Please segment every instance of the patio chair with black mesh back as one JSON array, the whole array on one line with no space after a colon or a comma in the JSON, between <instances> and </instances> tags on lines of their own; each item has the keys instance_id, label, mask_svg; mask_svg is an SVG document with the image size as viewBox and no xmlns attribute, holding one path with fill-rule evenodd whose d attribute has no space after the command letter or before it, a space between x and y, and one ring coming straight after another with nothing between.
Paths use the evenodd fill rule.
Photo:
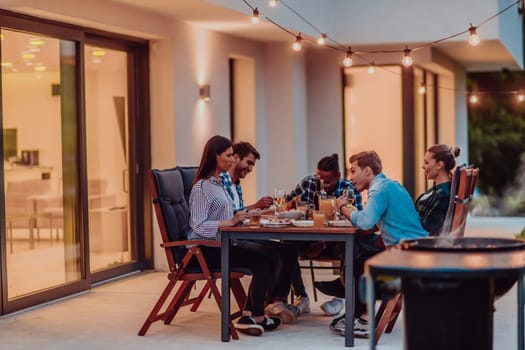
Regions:
<instances>
[{"instance_id":1,"label":"patio chair with black mesh back","mask_svg":"<svg viewBox=\"0 0 525 350\"><path fill-rule=\"evenodd\" d=\"M187 240L187 234L189 230L189 208L184 195L184 187L182 175L180 169L175 168L165 170L151 170L149 180L156 216L162 238L161 246L165 252L169 268L168 279L169 281L138 333L141 336L145 335L152 323L161 320L166 324L170 324L181 307L191 305L190 311L195 312L205 297L209 290L220 310L221 306L221 296L216 284L216 280L221 278L220 269L209 268L199 246L220 246L220 242L200 240ZM231 315L231 320L239 317L246 300L246 294L239 279L251 272L249 270L232 267L230 276L232 293L240 309ZM191 297L191 291L197 281L203 281L204 285L197 296ZM233 339L238 339L238 335L230 320L230 333ZM179 286L173 294L175 286L179 282Z\"/></svg>"}]
</instances>

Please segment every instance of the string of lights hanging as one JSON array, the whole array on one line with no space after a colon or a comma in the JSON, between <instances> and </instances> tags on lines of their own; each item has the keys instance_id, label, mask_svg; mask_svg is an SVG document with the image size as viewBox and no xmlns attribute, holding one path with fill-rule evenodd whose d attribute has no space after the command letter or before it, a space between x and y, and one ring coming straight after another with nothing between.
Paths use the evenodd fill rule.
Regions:
<instances>
[{"instance_id":1,"label":"string of lights hanging","mask_svg":"<svg viewBox=\"0 0 525 350\"><path fill-rule=\"evenodd\" d=\"M376 67L375 63L366 59L365 55L370 54L386 54L399 53L402 55L401 60L402 66L409 67L415 64L411 53L463 35L468 34L468 43L473 46L479 45L481 40L477 30L482 26L515 6L520 6L524 0L518 0L510 4L495 14L487 18L476 25L470 23L468 29L462 31L424 44L419 46L410 47L406 44L404 49L396 50L366 50L354 51L349 45L348 47L340 43L316 27L316 26L283 0L271 0L267 3L271 8L275 8L280 5L287 9L313 29L319 36L316 40L312 40L304 36L301 32L295 33L274 21L270 18L260 12L258 8L253 6L246 0L242 0L252 11L251 21L255 24L259 23L262 18L284 31L293 37L292 49L295 51L301 51L304 42L309 42L345 53L341 64L346 68L351 67L354 63L355 56L369 65L368 72L373 75ZM496 92L502 94L509 94L516 95L519 102L525 101L525 96L522 90L513 90L509 91ZM475 92L466 92L469 96L469 102L475 104L479 102L478 95L490 92L477 91ZM426 94L426 86L422 81L418 89L418 93L422 94Z\"/></svg>"}]
</instances>

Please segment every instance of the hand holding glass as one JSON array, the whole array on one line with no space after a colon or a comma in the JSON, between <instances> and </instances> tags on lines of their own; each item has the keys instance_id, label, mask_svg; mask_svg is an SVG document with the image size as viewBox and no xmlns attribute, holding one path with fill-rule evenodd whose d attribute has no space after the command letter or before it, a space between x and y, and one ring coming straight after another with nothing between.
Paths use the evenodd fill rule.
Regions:
<instances>
[{"instance_id":1,"label":"hand holding glass","mask_svg":"<svg viewBox=\"0 0 525 350\"><path fill-rule=\"evenodd\" d=\"M352 206L355 200L355 193L353 189L344 189L342 193L343 196L346 196L347 200L346 206L347 205L348 207Z\"/></svg>"}]
</instances>

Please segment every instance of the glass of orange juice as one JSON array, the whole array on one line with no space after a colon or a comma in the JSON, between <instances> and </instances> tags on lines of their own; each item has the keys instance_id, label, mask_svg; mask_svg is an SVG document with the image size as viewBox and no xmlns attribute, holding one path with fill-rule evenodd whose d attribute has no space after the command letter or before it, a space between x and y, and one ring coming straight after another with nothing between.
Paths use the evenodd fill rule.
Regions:
<instances>
[{"instance_id":1,"label":"glass of orange juice","mask_svg":"<svg viewBox=\"0 0 525 350\"><path fill-rule=\"evenodd\" d=\"M324 227L326 220L326 213L323 211L319 210L315 210L313 213L313 221L314 227Z\"/></svg>"},{"instance_id":2,"label":"glass of orange juice","mask_svg":"<svg viewBox=\"0 0 525 350\"><path fill-rule=\"evenodd\" d=\"M329 197L321 198L319 200L319 209L320 211L324 211L326 215L328 220L334 220L335 212L336 212L335 203L335 198L331 196L327 196Z\"/></svg>"}]
</instances>

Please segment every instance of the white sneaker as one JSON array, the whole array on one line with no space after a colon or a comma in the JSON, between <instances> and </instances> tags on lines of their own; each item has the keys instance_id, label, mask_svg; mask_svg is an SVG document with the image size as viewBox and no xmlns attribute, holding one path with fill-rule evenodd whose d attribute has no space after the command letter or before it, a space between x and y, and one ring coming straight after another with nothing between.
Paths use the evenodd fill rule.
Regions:
<instances>
[{"instance_id":1,"label":"white sneaker","mask_svg":"<svg viewBox=\"0 0 525 350\"><path fill-rule=\"evenodd\" d=\"M344 300L339 298L332 298L334 299L325 302L320 305L321 310L327 315L329 316L333 316L339 314L344 308Z\"/></svg>"},{"instance_id":2,"label":"white sneaker","mask_svg":"<svg viewBox=\"0 0 525 350\"><path fill-rule=\"evenodd\" d=\"M363 319L359 317L355 317L357 318L354 318L354 336L357 338L367 339L369 336L368 325L368 321Z\"/></svg>"},{"instance_id":3,"label":"white sneaker","mask_svg":"<svg viewBox=\"0 0 525 350\"><path fill-rule=\"evenodd\" d=\"M296 316L301 316L303 315L311 312L309 298L307 297L298 296L295 300L293 305L296 307L297 311Z\"/></svg>"},{"instance_id":4,"label":"white sneaker","mask_svg":"<svg viewBox=\"0 0 525 350\"><path fill-rule=\"evenodd\" d=\"M369 335L368 327L368 323L366 320L356 317L354 319L353 328L354 336L357 338L362 338L366 339ZM345 326L345 314L336 318L330 323L329 328L332 333L341 336L345 336L346 327Z\"/></svg>"},{"instance_id":5,"label":"white sneaker","mask_svg":"<svg viewBox=\"0 0 525 350\"><path fill-rule=\"evenodd\" d=\"M277 317L281 319L283 323L292 324L296 322L296 314L294 310L282 301L278 301L271 304L267 305L265 309L265 313L270 316Z\"/></svg>"}]
</instances>

